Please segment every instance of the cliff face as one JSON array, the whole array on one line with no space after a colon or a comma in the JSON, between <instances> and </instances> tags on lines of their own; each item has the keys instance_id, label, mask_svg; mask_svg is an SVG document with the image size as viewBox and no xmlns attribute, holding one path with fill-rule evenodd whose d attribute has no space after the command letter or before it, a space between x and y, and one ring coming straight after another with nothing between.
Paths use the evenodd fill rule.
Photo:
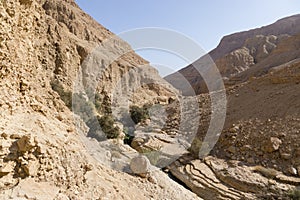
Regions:
<instances>
[{"instance_id":1,"label":"cliff face","mask_svg":"<svg viewBox=\"0 0 300 200\"><path fill-rule=\"evenodd\" d=\"M1 46L0 50L1 62L1 87L4 92L4 99L8 99L9 106L14 108L16 105L29 106L33 105L56 111L64 110L64 105L70 108L76 106L75 95L92 103L96 101L100 107L109 107L113 106L137 104L141 105L148 103L158 102L162 99L167 99L177 92L163 80L159 77L158 72L143 59L133 52L129 45L100 25L79 9L73 1L1 1ZM98 108L98 114L103 114L103 108Z\"/></svg>"},{"instance_id":2,"label":"cliff face","mask_svg":"<svg viewBox=\"0 0 300 200\"><path fill-rule=\"evenodd\" d=\"M299 57L300 57L299 51L297 47L298 36L296 35L300 33L300 15L296 15L279 20L273 24L259 28L226 36L223 38L217 48L208 53L214 61L223 77L233 81L226 82L224 83L233 84L244 81L251 76L260 76L266 73L271 68L283 64ZM194 72L194 67L200 67L196 64L201 62L205 59L204 57L197 60L194 64L178 71L180 73L191 83L197 94L207 92L207 89L201 76ZM176 75L171 74L165 78L165 79L176 87ZM184 93L185 88L180 88Z\"/></svg>"},{"instance_id":3,"label":"cliff face","mask_svg":"<svg viewBox=\"0 0 300 200\"><path fill-rule=\"evenodd\" d=\"M241 48L248 39L260 35L266 36L273 35L278 36L286 34L289 35L294 35L300 32L299 23L300 25L300 15L293 15L295 16L288 17L281 19L274 23L270 25L255 29L247 31L232 34L224 37L221 41L217 48L213 50L209 53L214 60L215 60L237 49Z\"/></svg>"},{"instance_id":4,"label":"cliff face","mask_svg":"<svg viewBox=\"0 0 300 200\"><path fill-rule=\"evenodd\" d=\"M176 184L170 182L167 176L163 174L158 175L161 187L142 179L109 169L95 161L87 152L87 148L80 137L88 131L85 123L70 111L72 92L74 87L80 92L84 93L86 99L91 96L86 95L89 82L95 75L93 70L85 65L87 57L99 46L104 46L105 41L115 36L86 14L71 0L1 0L0 5L0 91L0 199L148 199L152 198L161 199L165 197L171 199L187 196L191 199L198 199L195 195ZM97 79L94 92L100 96L100 105L104 104L103 99L111 100L113 88L122 77L131 69L142 73L133 73L130 77L136 81L126 79L122 84L129 87L138 86L143 79L149 79L155 83L165 84L156 71L149 66L144 66L148 63L133 52L128 44L116 37L111 43L106 43L107 49L100 54L102 59L97 61L95 68L105 68ZM157 101L157 96L170 96L172 89L158 84L139 87L141 93L128 96L129 103L140 104ZM112 61L110 56L118 58ZM133 192L142 190L145 192ZM79 84L74 86L75 81Z\"/></svg>"},{"instance_id":5,"label":"cliff face","mask_svg":"<svg viewBox=\"0 0 300 200\"><path fill-rule=\"evenodd\" d=\"M98 88L100 91L103 89L110 93L111 85L123 76L130 69L142 68L149 63L137 55L131 50L129 45L122 41L87 15L80 10L74 2L62 1L25 1L19 4L22 10L18 10L16 3L9 3L9 1L2 1L2 6L1 21L2 25L1 34L1 45L2 71L7 71L2 75L10 78L17 77L16 73L21 74L24 79L37 81L45 85L49 84L49 80L61 85L67 91L72 91L74 81L79 74L83 71L83 77L87 79L89 78L85 71L81 66L87 56L93 52L103 42L109 43L103 53L104 59L99 61L103 66L99 66L107 69L103 73ZM147 71L155 78L159 79L156 70L152 69ZM106 78L110 74L110 79ZM148 98L145 96L141 95L141 97ZM116 58L113 60L109 57Z\"/></svg>"}]
</instances>

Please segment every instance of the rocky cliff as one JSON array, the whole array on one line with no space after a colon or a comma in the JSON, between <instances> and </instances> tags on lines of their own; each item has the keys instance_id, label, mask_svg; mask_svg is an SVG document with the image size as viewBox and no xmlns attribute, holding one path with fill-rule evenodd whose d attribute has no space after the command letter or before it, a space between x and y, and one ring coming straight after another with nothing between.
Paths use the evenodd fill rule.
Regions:
<instances>
[{"instance_id":1,"label":"rocky cliff","mask_svg":"<svg viewBox=\"0 0 300 200\"><path fill-rule=\"evenodd\" d=\"M217 48L208 53L215 63L224 79L226 84L233 84L247 80L250 76L260 76L266 73L271 68L285 63L300 57L297 36L300 32L300 15L295 15L290 17L284 18L270 25L247 31L241 32L226 36L223 38ZM178 73L182 74L191 84L197 94L207 92L207 89L205 83L200 75L196 72L196 68L202 66L198 64L204 62L205 57L198 59L194 64L180 70ZM184 92L187 88L181 88L176 85L178 81L176 74L172 74L164 78L176 87Z\"/></svg>"},{"instance_id":2,"label":"rocky cliff","mask_svg":"<svg viewBox=\"0 0 300 200\"><path fill-rule=\"evenodd\" d=\"M134 53L128 44L116 37L109 31L100 25L78 7L73 0L2 0L0 4L0 78L0 142L0 199L152 199L173 199L180 198L197 199L197 196L171 180L164 174L158 171L149 180L140 178L124 173L115 171L99 163L88 153L86 143L83 143L82 135L87 134L87 127L85 121L73 115L72 110L72 94L74 87L87 104L92 95L98 96L99 106L110 106L112 102L112 92L119 81L127 72L132 71L131 80L123 81L123 86L134 87L139 87L138 95L133 92L128 96L129 104L141 104L160 101L156 97L166 98L173 94L172 89L161 79L153 68L147 66L147 62ZM97 64L94 71L88 67L87 58L96 58L93 53L98 46L106 47L105 51L98 52L99 60L94 60ZM143 78L163 85L141 85ZM90 95L90 82L95 76L98 81ZM98 68L102 69L100 76L96 77ZM103 115L104 111L99 108L98 115ZM97 141L93 139L93 144L98 145ZM79 84L74 86L77 79ZM112 60L110 56L118 59ZM136 71L141 73L132 73Z\"/></svg>"}]
</instances>

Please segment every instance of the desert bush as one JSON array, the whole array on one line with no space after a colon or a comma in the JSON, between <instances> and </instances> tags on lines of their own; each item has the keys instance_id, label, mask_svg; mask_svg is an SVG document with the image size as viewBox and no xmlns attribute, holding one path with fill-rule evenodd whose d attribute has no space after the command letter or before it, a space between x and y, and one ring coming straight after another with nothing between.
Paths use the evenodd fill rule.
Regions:
<instances>
[{"instance_id":1,"label":"desert bush","mask_svg":"<svg viewBox=\"0 0 300 200\"><path fill-rule=\"evenodd\" d=\"M139 124L138 123L150 118L149 113L147 107L147 106L140 107L136 106L131 106L130 109L130 114L131 118L134 122L135 124Z\"/></svg>"},{"instance_id":2,"label":"desert bush","mask_svg":"<svg viewBox=\"0 0 300 200\"><path fill-rule=\"evenodd\" d=\"M88 136L96 139L99 141L103 141L107 139L113 139L118 137L121 131L118 126L117 128L115 125L115 121L112 115L105 115L103 116L97 116L90 119L87 123L87 125L89 128Z\"/></svg>"},{"instance_id":3,"label":"desert bush","mask_svg":"<svg viewBox=\"0 0 300 200\"><path fill-rule=\"evenodd\" d=\"M293 200L300 200L300 187L297 187L297 188L289 192L289 197Z\"/></svg>"},{"instance_id":4,"label":"desert bush","mask_svg":"<svg viewBox=\"0 0 300 200\"><path fill-rule=\"evenodd\" d=\"M128 127L125 126L123 132L125 133L124 144L131 145L131 143L134 138L134 130L132 130Z\"/></svg>"},{"instance_id":5,"label":"desert bush","mask_svg":"<svg viewBox=\"0 0 300 200\"><path fill-rule=\"evenodd\" d=\"M188 149L189 152L194 155L198 156L200 150L203 142L200 138L196 137L193 139L193 140L191 145Z\"/></svg>"},{"instance_id":6,"label":"desert bush","mask_svg":"<svg viewBox=\"0 0 300 200\"><path fill-rule=\"evenodd\" d=\"M143 151L143 155L145 155L149 160L152 165L157 165L160 159L162 153L158 150L154 150L150 151L151 150L144 152Z\"/></svg>"},{"instance_id":7,"label":"desert bush","mask_svg":"<svg viewBox=\"0 0 300 200\"><path fill-rule=\"evenodd\" d=\"M98 116L97 118L101 127L102 131L105 133L107 138L110 139L117 138L119 136L120 132L120 131L119 127L114 126L115 122L114 117L113 119L112 115L105 115L101 117Z\"/></svg>"},{"instance_id":8,"label":"desert bush","mask_svg":"<svg viewBox=\"0 0 300 200\"><path fill-rule=\"evenodd\" d=\"M80 93L74 93L72 96L72 92L65 91L63 87L57 80L51 82L52 89L58 93L63 101L65 102L66 106L76 114L78 114L81 118L87 125L90 129L88 135L89 136L95 138L100 141L105 140L106 138L110 139L119 137L120 129L115 126L115 121L112 115L111 107L111 103L108 95L104 91L102 95L97 93L95 95L90 88L85 92L88 94ZM105 136L100 134L102 129ZM97 116L99 114L103 114L103 117ZM93 102L93 96L95 96L95 102Z\"/></svg>"},{"instance_id":9,"label":"desert bush","mask_svg":"<svg viewBox=\"0 0 300 200\"><path fill-rule=\"evenodd\" d=\"M99 122L96 116L95 117L90 119L86 124L89 128L89 130L87 136L93 138L94 138L99 141L105 141L107 139L106 134L102 131L100 126L99 123Z\"/></svg>"}]
</instances>

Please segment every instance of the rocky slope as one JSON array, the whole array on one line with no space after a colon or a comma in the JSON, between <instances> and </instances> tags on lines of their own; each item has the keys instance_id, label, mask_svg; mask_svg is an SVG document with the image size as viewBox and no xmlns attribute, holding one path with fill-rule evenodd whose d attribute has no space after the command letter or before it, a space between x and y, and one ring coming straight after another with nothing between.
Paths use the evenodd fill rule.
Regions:
<instances>
[{"instance_id":1,"label":"rocky slope","mask_svg":"<svg viewBox=\"0 0 300 200\"><path fill-rule=\"evenodd\" d=\"M0 92L0 199L152 199L198 199L196 195L177 184L160 171L155 171L150 179L142 179L126 173L115 171L106 166L102 165L91 156L84 140L90 140L86 137L87 127L83 120L73 115L70 109L72 107L71 96L73 87L83 94L87 101L90 97L86 88L90 89L94 77L99 78L93 92L99 95L100 106L105 101L111 103L113 90L123 75L130 70L143 72L135 73L131 76L135 81L123 81L124 85L130 87L139 86L143 79L150 79L156 83L160 81L162 85L140 86L138 95L130 93L128 97L130 103L142 104L146 102L157 102L174 94L171 87L162 81L154 69L146 66L147 62L135 54L126 43L117 38L111 33L78 8L73 0L2 0L0 4L0 20L1 26L0 35ZM88 67L86 57L99 46L106 47L105 51L98 52L102 59L97 61L99 68L106 68L100 74ZM74 80L80 80L78 85L74 86ZM105 42L110 36L115 38ZM91 140L95 145L99 141Z\"/></svg>"},{"instance_id":2,"label":"rocky slope","mask_svg":"<svg viewBox=\"0 0 300 200\"><path fill-rule=\"evenodd\" d=\"M298 59L270 70L268 74L258 78L253 78L245 83L232 86L227 88L227 98L228 100L226 122L219 139L209 156L200 161L198 158L199 148L203 143L203 139L206 134L210 119L210 100L209 95L203 94L198 96L201 108L202 115L197 137L195 137L191 150L191 154L185 155L169 167L172 174L182 181L197 194L205 199L290 199L288 194L298 186L299 188L300 182L299 128L300 112L299 90L300 88L300 63Z\"/></svg>"},{"instance_id":3,"label":"rocky slope","mask_svg":"<svg viewBox=\"0 0 300 200\"><path fill-rule=\"evenodd\" d=\"M293 191L299 191L300 178L299 165L299 122L300 118L299 83L300 66L299 41L299 30L300 16L296 15L278 21L272 25L224 37L218 47L209 53L216 64L225 82L227 97L227 106L226 121L218 141L208 156L200 161L198 156L200 147L207 145L204 141L211 118L211 100L204 81L195 68L205 64L206 57L202 57L191 66L186 67L175 74L169 75L166 79L185 94L187 88L181 88L178 73L182 74L191 84L198 94L203 93L197 97L199 102L201 113L200 125L196 136L190 149L190 153L185 155L168 167L172 174L182 181L188 187L204 199L300 199Z\"/></svg>"},{"instance_id":4,"label":"rocky slope","mask_svg":"<svg viewBox=\"0 0 300 200\"><path fill-rule=\"evenodd\" d=\"M225 84L233 84L243 82L252 76L260 76L266 73L271 68L293 60L300 57L299 51L300 15L295 15L277 21L273 24L263 27L226 36L223 38L217 48L208 53L217 66L221 74L226 81ZM202 66L200 64L205 62L206 57L202 57L193 64L177 72L183 75L191 84L197 94L207 92L207 89L204 81L195 68ZM167 76L165 79L173 85L184 92L188 88L180 88L180 86L175 83L179 81L177 73Z\"/></svg>"}]
</instances>

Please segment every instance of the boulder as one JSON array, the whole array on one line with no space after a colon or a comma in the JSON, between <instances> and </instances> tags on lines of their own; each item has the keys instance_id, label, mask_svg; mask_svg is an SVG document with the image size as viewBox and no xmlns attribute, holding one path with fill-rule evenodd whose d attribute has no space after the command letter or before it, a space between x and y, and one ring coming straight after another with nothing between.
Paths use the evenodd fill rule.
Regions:
<instances>
[{"instance_id":1,"label":"boulder","mask_svg":"<svg viewBox=\"0 0 300 200\"><path fill-rule=\"evenodd\" d=\"M144 177L150 172L150 162L146 156L144 156L140 155L140 156L133 158L130 163L130 168L134 174Z\"/></svg>"}]
</instances>

